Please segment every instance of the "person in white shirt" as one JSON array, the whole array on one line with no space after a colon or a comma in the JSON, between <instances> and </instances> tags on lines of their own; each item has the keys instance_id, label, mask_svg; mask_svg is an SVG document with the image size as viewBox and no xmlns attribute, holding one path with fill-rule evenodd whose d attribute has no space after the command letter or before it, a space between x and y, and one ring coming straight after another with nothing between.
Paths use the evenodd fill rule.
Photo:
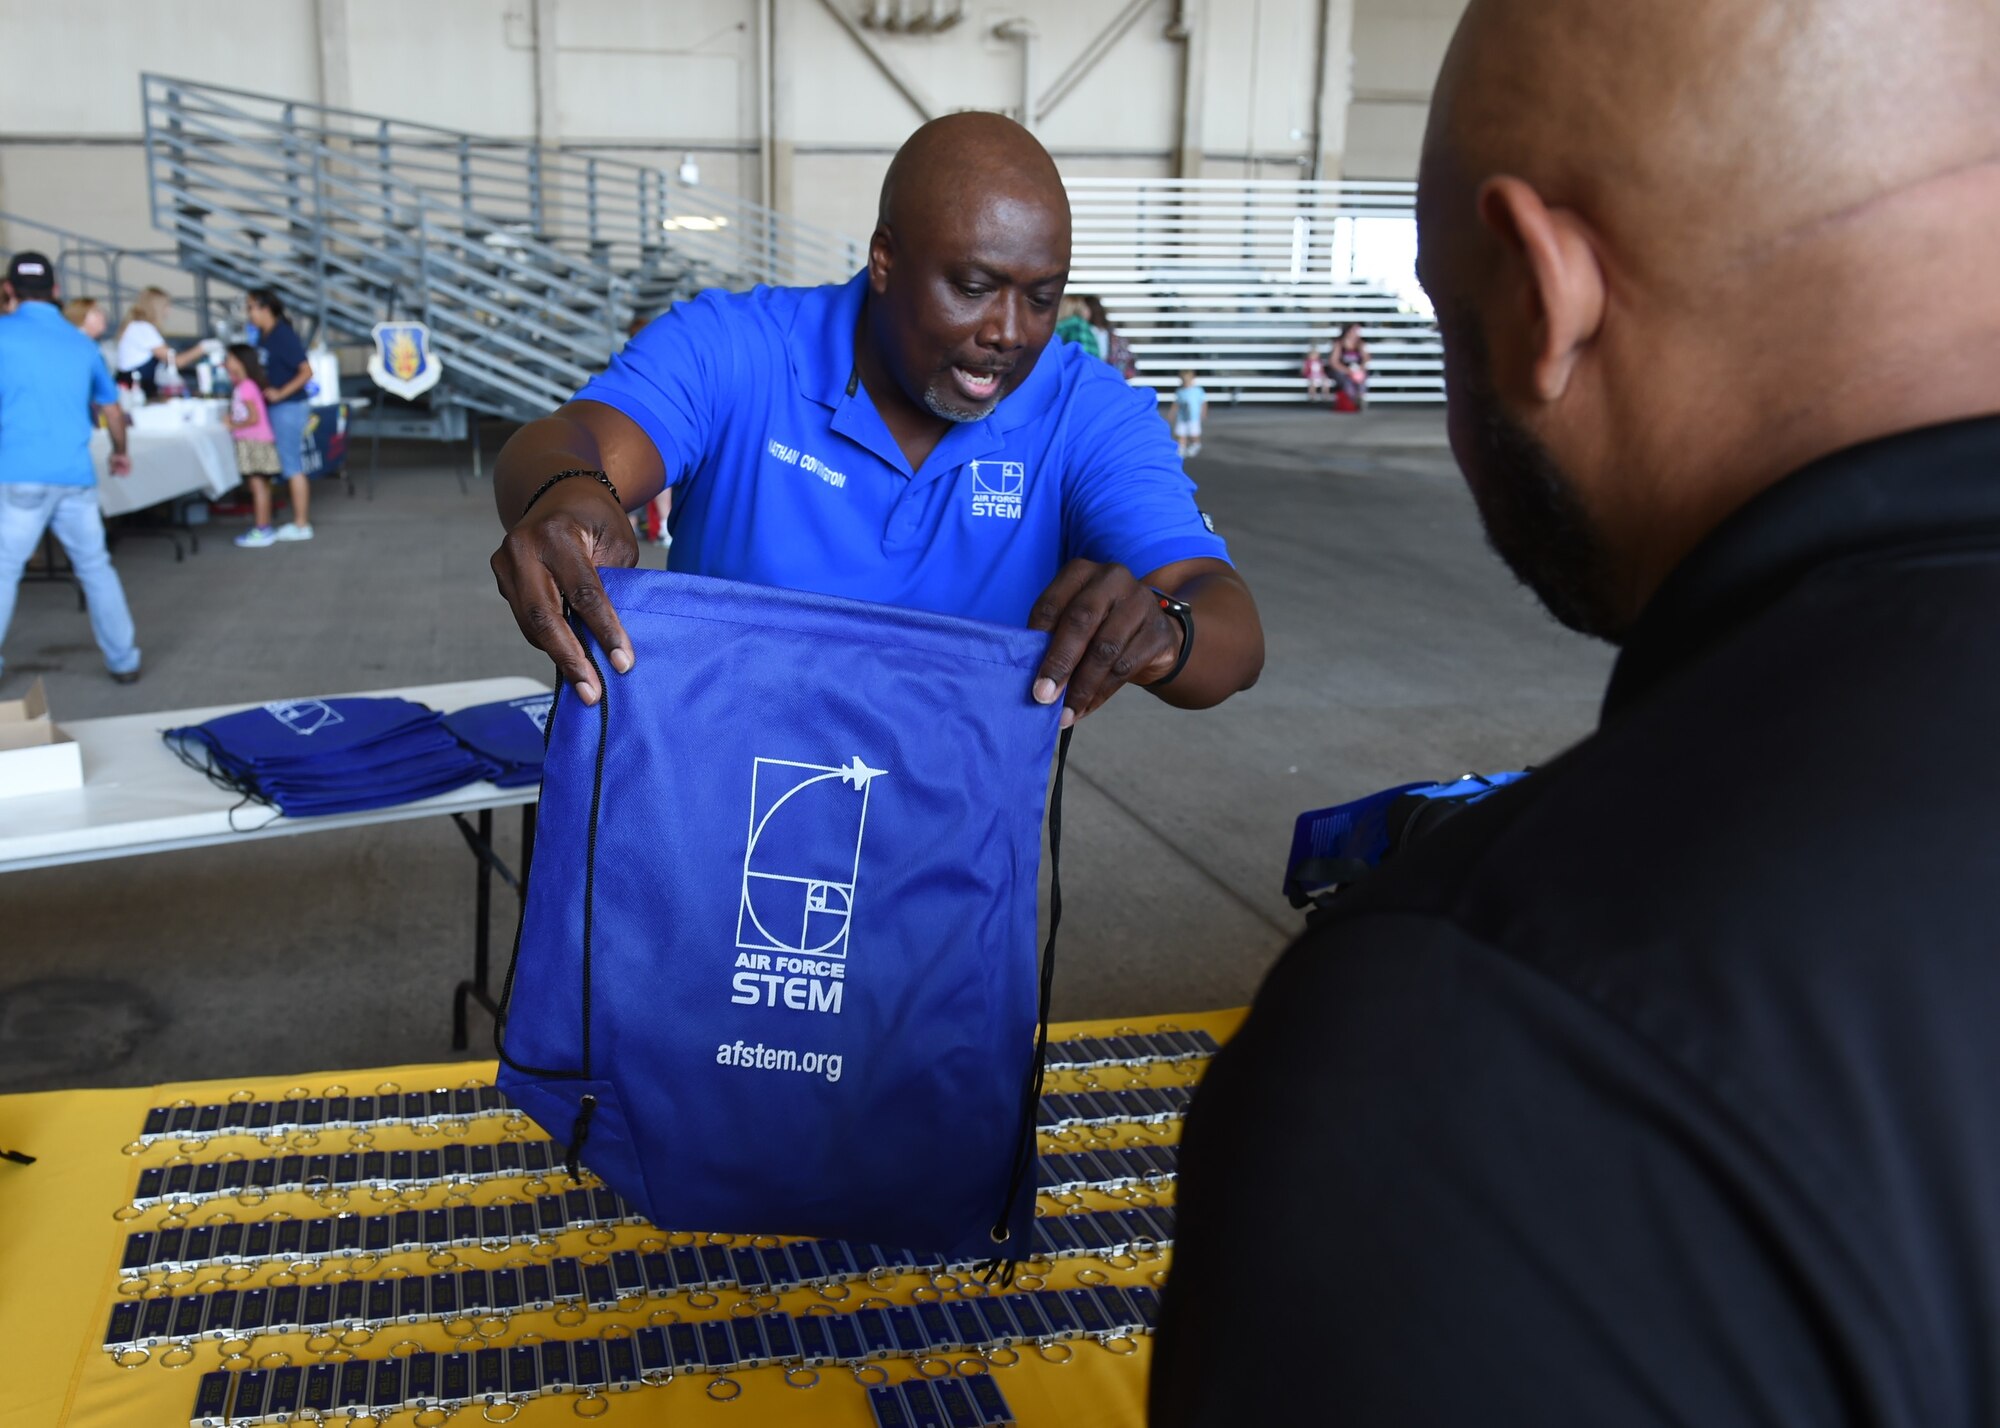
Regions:
<instances>
[{"instance_id":1,"label":"person in white shirt","mask_svg":"<svg viewBox=\"0 0 2000 1428\"><path fill-rule=\"evenodd\" d=\"M163 367L175 373L199 361L204 353L200 343L178 354L166 341L160 327L168 318L172 298L162 288L148 286L133 303L118 336L114 364L120 383L139 386L149 401L158 398Z\"/></svg>"}]
</instances>

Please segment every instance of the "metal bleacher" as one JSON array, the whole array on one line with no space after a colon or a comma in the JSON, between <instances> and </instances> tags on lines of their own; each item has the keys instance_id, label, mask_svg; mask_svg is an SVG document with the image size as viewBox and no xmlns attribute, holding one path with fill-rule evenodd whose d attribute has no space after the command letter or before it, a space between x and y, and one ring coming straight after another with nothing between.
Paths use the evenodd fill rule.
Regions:
<instances>
[{"instance_id":1,"label":"metal bleacher","mask_svg":"<svg viewBox=\"0 0 2000 1428\"><path fill-rule=\"evenodd\" d=\"M1301 365L1310 344L1329 344L1349 321L1360 322L1371 357L1370 403L1426 403L1442 401L1441 349L1434 322L1418 299L1408 265L1414 253L1414 185L1409 183L1069 178L1074 237L1070 292L1095 294L1136 352L1141 382L1163 389L1177 385L1180 370L1193 369L1214 402L1296 402L1306 395Z\"/></svg>"},{"instance_id":2,"label":"metal bleacher","mask_svg":"<svg viewBox=\"0 0 2000 1428\"><path fill-rule=\"evenodd\" d=\"M367 342L374 323L404 317L428 324L446 376L424 404L446 436L459 434L469 413L524 420L556 407L611 358L634 320L704 288L843 281L862 265L863 245L648 165L148 74L142 80L152 222L173 239L172 261L203 285L274 288L327 342ZM1097 294L1137 353L1141 383L1166 389L1189 367L1219 403L1300 401L1306 348L1358 320L1372 349L1372 402L1429 402L1441 399L1439 339L1408 272L1414 247L1413 185L1397 183L1070 178L1075 237L1070 291Z\"/></svg>"},{"instance_id":3,"label":"metal bleacher","mask_svg":"<svg viewBox=\"0 0 2000 1428\"><path fill-rule=\"evenodd\" d=\"M655 167L149 74L142 81L152 219L172 237L181 268L241 287L270 286L331 341L366 341L375 323L401 317L427 323L446 374L428 406L523 420L552 410L608 362L634 320L704 288L839 280L859 267L859 246L727 194L682 182Z\"/></svg>"},{"instance_id":4,"label":"metal bleacher","mask_svg":"<svg viewBox=\"0 0 2000 1428\"><path fill-rule=\"evenodd\" d=\"M15 250L37 249L53 261L63 298L93 297L104 305L110 330L116 332L132 301L147 287L159 287L169 292L171 306L188 332L207 333L240 313L241 293L233 286L211 284L198 273L191 283L172 249L136 249L0 210L0 224L8 232L8 242L0 245L0 262L10 258Z\"/></svg>"}]
</instances>

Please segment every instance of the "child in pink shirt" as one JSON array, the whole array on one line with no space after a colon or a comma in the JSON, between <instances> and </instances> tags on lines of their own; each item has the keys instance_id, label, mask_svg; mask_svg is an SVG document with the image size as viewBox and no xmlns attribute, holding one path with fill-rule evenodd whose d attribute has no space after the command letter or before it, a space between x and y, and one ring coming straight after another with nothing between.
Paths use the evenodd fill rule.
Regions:
<instances>
[{"instance_id":1,"label":"child in pink shirt","mask_svg":"<svg viewBox=\"0 0 2000 1428\"><path fill-rule=\"evenodd\" d=\"M253 529L234 538L236 546L258 548L276 543L271 521L271 482L280 473L280 462L262 388L266 380L257 349L247 344L233 344L228 350L224 365L232 386L229 422L234 439L238 470L251 487L255 517Z\"/></svg>"}]
</instances>

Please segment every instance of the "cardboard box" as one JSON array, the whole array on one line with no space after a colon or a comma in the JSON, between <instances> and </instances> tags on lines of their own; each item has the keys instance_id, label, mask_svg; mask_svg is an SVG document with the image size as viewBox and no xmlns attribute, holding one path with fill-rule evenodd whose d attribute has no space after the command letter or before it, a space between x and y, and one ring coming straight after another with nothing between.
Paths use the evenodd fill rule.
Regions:
<instances>
[{"instance_id":1,"label":"cardboard box","mask_svg":"<svg viewBox=\"0 0 2000 1428\"><path fill-rule=\"evenodd\" d=\"M0 702L0 798L80 788L84 782L79 746L54 725L49 713L45 687L39 676L22 699Z\"/></svg>"}]
</instances>

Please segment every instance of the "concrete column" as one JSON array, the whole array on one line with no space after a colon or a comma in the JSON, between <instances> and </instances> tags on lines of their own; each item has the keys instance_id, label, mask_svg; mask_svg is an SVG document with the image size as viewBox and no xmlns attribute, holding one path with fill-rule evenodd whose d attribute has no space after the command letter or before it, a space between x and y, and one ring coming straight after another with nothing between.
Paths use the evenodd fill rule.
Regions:
<instances>
[{"instance_id":1,"label":"concrete column","mask_svg":"<svg viewBox=\"0 0 2000 1428\"><path fill-rule=\"evenodd\" d=\"M557 0L531 0L531 15L534 49L535 99L535 143L540 146L554 146L560 142L560 130L557 85Z\"/></svg>"},{"instance_id":2,"label":"concrete column","mask_svg":"<svg viewBox=\"0 0 2000 1428\"><path fill-rule=\"evenodd\" d=\"M1342 177L1345 156L1347 119L1353 93L1355 0L1318 0L1319 9L1316 51L1318 61L1315 75L1313 126L1315 140L1310 177L1335 181Z\"/></svg>"},{"instance_id":3,"label":"concrete column","mask_svg":"<svg viewBox=\"0 0 2000 1428\"><path fill-rule=\"evenodd\" d=\"M1203 0L1176 0L1174 20L1166 33L1181 44L1182 60L1179 81L1178 127L1175 143L1175 177L1201 178L1204 159L1202 134L1204 114L1206 58L1206 6Z\"/></svg>"},{"instance_id":4,"label":"concrete column","mask_svg":"<svg viewBox=\"0 0 2000 1428\"><path fill-rule=\"evenodd\" d=\"M347 0L314 0L317 37L319 98L322 104L335 108L353 108L351 60Z\"/></svg>"},{"instance_id":5,"label":"concrete column","mask_svg":"<svg viewBox=\"0 0 2000 1428\"><path fill-rule=\"evenodd\" d=\"M788 68L789 51L782 39L784 20L781 12L788 8L789 0L760 0L759 18L765 27L758 37L765 54L764 75L768 91L761 99L764 117L763 147L768 159L765 166L766 188L760 199L769 207L786 215L794 212L794 135L791 86Z\"/></svg>"}]
</instances>

